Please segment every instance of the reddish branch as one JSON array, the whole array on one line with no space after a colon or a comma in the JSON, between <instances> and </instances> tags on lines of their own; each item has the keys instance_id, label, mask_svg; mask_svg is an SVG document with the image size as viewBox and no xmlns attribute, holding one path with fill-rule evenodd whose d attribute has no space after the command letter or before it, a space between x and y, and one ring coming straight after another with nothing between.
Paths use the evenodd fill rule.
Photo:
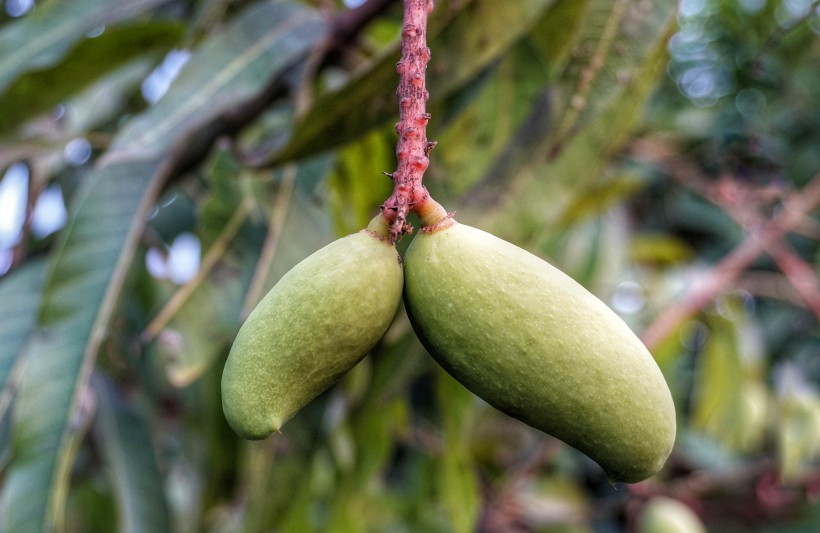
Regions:
<instances>
[{"instance_id":1,"label":"reddish branch","mask_svg":"<svg viewBox=\"0 0 820 533\"><path fill-rule=\"evenodd\" d=\"M396 64L399 77L398 95L400 116L396 129L398 136L396 155L398 168L392 173L386 174L394 181L394 189L392 194L381 207L383 214L391 224L390 239L395 243L402 235L412 233L412 227L407 221L408 214L413 211L420 216L425 226L437 222L440 217L430 217L430 213L439 213L444 210L431 198L422 183L423 174L429 165L429 153L436 144L427 140L426 127L430 117L425 108L429 94L426 88L425 72L431 55L426 43L427 19L433 8L433 0L404 0L404 15L401 39L402 59Z\"/></svg>"},{"instance_id":2,"label":"reddish branch","mask_svg":"<svg viewBox=\"0 0 820 533\"><path fill-rule=\"evenodd\" d=\"M745 240L734 249L701 279L677 305L669 308L656 319L642 335L642 340L651 349L655 347L682 323L714 299L722 289L733 281L755 260L762 254L768 252L776 256L784 251L785 245L781 241L785 234L793 231L805 222L807 216L820 202L820 179L815 179L801 190L789 195L776 216L762 223L748 234ZM814 311L817 294L813 292L817 290L816 280L808 281L805 269L794 269L795 256L787 254L783 261L791 260L788 276L798 290L805 287L813 293L810 298L806 298Z\"/></svg>"}]
</instances>

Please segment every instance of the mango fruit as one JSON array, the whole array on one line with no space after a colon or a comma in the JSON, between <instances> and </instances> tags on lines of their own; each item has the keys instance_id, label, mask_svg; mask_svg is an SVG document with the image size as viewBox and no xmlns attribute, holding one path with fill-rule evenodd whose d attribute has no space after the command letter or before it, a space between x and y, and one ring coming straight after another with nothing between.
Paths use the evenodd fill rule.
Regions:
<instances>
[{"instance_id":1,"label":"mango fruit","mask_svg":"<svg viewBox=\"0 0 820 533\"><path fill-rule=\"evenodd\" d=\"M395 248L388 240L386 222L378 215L365 230L336 240L300 262L282 277L251 313L238 332L224 367L221 386L224 413L231 427L240 435L248 439L262 439L279 430L296 412L329 387L358 363L383 336L393 319L401 299L403 280L401 260Z\"/></svg>"},{"instance_id":2,"label":"mango fruit","mask_svg":"<svg viewBox=\"0 0 820 533\"><path fill-rule=\"evenodd\" d=\"M415 332L429 352L452 376L495 408L560 439L589 456L605 470L611 481L636 482L655 474L664 464L675 441L676 423L672 397L663 376L649 351L612 310L563 272L527 251L485 232L449 219L450 225L433 226L417 234L405 254L405 305Z\"/></svg>"},{"instance_id":3,"label":"mango fruit","mask_svg":"<svg viewBox=\"0 0 820 533\"><path fill-rule=\"evenodd\" d=\"M638 533L706 533L706 528L701 520L693 510L683 503L675 499L663 496L657 496L644 505L638 519Z\"/></svg>"}]
</instances>

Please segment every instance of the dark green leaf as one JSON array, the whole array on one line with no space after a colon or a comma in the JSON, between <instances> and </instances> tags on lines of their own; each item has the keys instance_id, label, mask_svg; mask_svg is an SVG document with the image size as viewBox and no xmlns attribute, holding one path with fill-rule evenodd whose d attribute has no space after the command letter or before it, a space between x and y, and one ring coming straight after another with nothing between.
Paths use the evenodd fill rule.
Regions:
<instances>
[{"instance_id":1,"label":"dark green leaf","mask_svg":"<svg viewBox=\"0 0 820 533\"><path fill-rule=\"evenodd\" d=\"M18 270L0 280L0 338L0 420L4 417L6 407L12 394L10 380L14 366L19 363L19 356L22 348L36 325L37 311L39 305L46 272L46 262L38 260L24 265Z\"/></svg>"},{"instance_id":2,"label":"dark green leaf","mask_svg":"<svg viewBox=\"0 0 820 533\"><path fill-rule=\"evenodd\" d=\"M8 472L3 493L2 523L5 530L19 532L39 532L55 529L61 522L69 472L74 456L73 450L82 429L82 397L97 350L102 340L144 221L158 193L163 177L156 161L113 164L102 168L91 175L80 193L58 251L53 257L43 293L38 328L23 352L26 362L14 408L13 463Z\"/></svg>"},{"instance_id":3,"label":"dark green leaf","mask_svg":"<svg viewBox=\"0 0 820 533\"><path fill-rule=\"evenodd\" d=\"M538 146L530 148L531 158L518 160L520 166L506 169L516 182L512 188L515 192L505 196L503 209L499 211L497 223L484 222L519 236L519 240L527 240L544 231L545 223L554 224L568 206L595 184L609 158L627 142L630 134L640 122L645 104L662 73L667 57L667 43L674 27L673 9L666 10L666 23L660 31L645 35L643 56L633 58L636 69L626 84L619 84L617 95L602 109L596 108L597 114L588 118L573 136L557 140L554 146L550 137L543 138ZM545 202L550 208L544 209Z\"/></svg>"},{"instance_id":4,"label":"dark green leaf","mask_svg":"<svg viewBox=\"0 0 820 533\"><path fill-rule=\"evenodd\" d=\"M334 224L339 234L348 234L358 231L367 225L370 220L377 212L378 206L391 194L393 182L381 173L390 171L395 164L394 147L395 135L377 130L341 150L335 167L328 179L328 186L333 208Z\"/></svg>"},{"instance_id":5,"label":"dark green leaf","mask_svg":"<svg viewBox=\"0 0 820 533\"><path fill-rule=\"evenodd\" d=\"M54 67L41 70L30 71L16 80L0 97L0 135L9 133L25 119L48 110L109 71L135 57L157 51L167 50L183 36L184 26L176 22L160 21L122 25L109 28L98 37L81 41Z\"/></svg>"},{"instance_id":6,"label":"dark green leaf","mask_svg":"<svg viewBox=\"0 0 820 533\"><path fill-rule=\"evenodd\" d=\"M305 56L308 52L327 32L326 25L320 15L297 4L278 2L261 2L250 7L235 19L226 30L198 48L165 95L152 107L124 127L113 144L113 150L140 154L164 152L184 132L194 132L240 104L256 96L286 69Z\"/></svg>"},{"instance_id":7,"label":"dark green leaf","mask_svg":"<svg viewBox=\"0 0 820 533\"><path fill-rule=\"evenodd\" d=\"M126 400L118 388L98 375L93 384L97 397L97 416L94 429L106 464L112 477L117 497L119 520L119 531L123 533L169 532L173 530L163 479L159 469L149 424L144 414L139 411L136 405Z\"/></svg>"},{"instance_id":8,"label":"dark green leaf","mask_svg":"<svg viewBox=\"0 0 820 533\"><path fill-rule=\"evenodd\" d=\"M434 51L428 70L427 86L431 95L430 106L434 107L472 79L527 32L529 25L522 25L521 21L537 20L540 14L551 4L553 0L531 0L512 2L500 2L488 0L472 0L465 2L438 2L432 16L428 33L428 46ZM320 97L297 127L288 144L269 157L277 162L304 157L330 148L357 137L375 127L388 124L399 113L394 90L398 83L395 65L399 52L395 47L337 92Z\"/></svg>"},{"instance_id":9,"label":"dark green leaf","mask_svg":"<svg viewBox=\"0 0 820 533\"><path fill-rule=\"evenodd\" d=\"M169 0L73 0L69 2L53 0L38 3L37 8L28 16L0 30L0 93L4 91L19 75L28 70L45 68L55 64L76 42L84 38L87 33L104 25L112 24L135 16L167 2Z\"/></svg>"},{"instance_id":10,"label":"dark green leaf","mask_svg":"<svg viewBox=\"0 0 820 533\"><path fill-rule=\"evenodd\" d=\"M474 426L477 405L475 396L443 370L437 372L437 394L442 411L444 438L444 450L441 459L441 467L437 477L439 497L451 524L453 531L463 533L475 531L479 513L480 496L476 469L470 453L470 433Z\"/></svg>"}]
</instances>

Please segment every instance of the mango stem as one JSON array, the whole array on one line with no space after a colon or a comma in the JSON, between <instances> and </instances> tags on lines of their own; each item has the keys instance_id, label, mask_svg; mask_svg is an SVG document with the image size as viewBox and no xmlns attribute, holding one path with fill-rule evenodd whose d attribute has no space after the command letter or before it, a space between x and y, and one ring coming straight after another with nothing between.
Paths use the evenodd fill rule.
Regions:
<instances>
[{"instance_id":1,"label":"mango stem","mask_svg":"<svg viewBox=\"0 0 820 533\"><path fill-rule=\"evenodd\" d=\"M436 144L427 140L426 129L430 117L425 108L430 93L426 90L425 72L430 59L430 50L426 44L427 20L433 9L433 0L404 0L404 16L401 37L402 56L396 67L399 77L398 93L400 118L396 126L398 137L396 153L398 169L392 173L386 173L394 182L394 191L381 207L381 212L390 223L389 239L393 244L404 235L412 233L413 228L407 221L408 214L415 211L422 219L422 225L427 226L437 223L443 218L435 206L447 215L441 206L430 197L429 193L422 183L423 175L429 165L429 154ZM425 222L425 213L431 224Z\"/></svg>"}]
</instances>

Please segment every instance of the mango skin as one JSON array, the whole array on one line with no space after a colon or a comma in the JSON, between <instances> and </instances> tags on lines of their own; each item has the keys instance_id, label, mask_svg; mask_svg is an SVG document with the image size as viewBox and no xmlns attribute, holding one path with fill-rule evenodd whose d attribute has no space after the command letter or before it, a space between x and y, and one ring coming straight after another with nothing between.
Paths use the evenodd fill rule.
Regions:
<instances>
[{"instance_id":1,"label":"mango skin","mask_svg":"<svg viewBox=\"0 0 820 533\"><path fill-rule=\"evenodd\" d=\"M236 337L223 370L222 383L223 412L236 433L248 439L263 439L278 431L287 420L356 365L382 337L392 322L401 299L403 276L400 258L392 244L375 234L365 230L334 241L299 263L283 276L251 313Z\"/></svg>"},{"instance_id":2,"label":"mango skin","mask_svg":"<svg viewBox=\"0 0 820 533\"><path fill-rule=\"evenodd\" d=\"M628 327L613 311L571 278L543 260L495 236L463 224L456 223L441 230L416 235L405 255L405 305L417 336L441 366L475 394L503 412L560 439L589 456L605 470L611 481L638 482L660 470L672 449L676 432L675 411L670 391L653 357Z\"/></svg>"}]
</instances>

